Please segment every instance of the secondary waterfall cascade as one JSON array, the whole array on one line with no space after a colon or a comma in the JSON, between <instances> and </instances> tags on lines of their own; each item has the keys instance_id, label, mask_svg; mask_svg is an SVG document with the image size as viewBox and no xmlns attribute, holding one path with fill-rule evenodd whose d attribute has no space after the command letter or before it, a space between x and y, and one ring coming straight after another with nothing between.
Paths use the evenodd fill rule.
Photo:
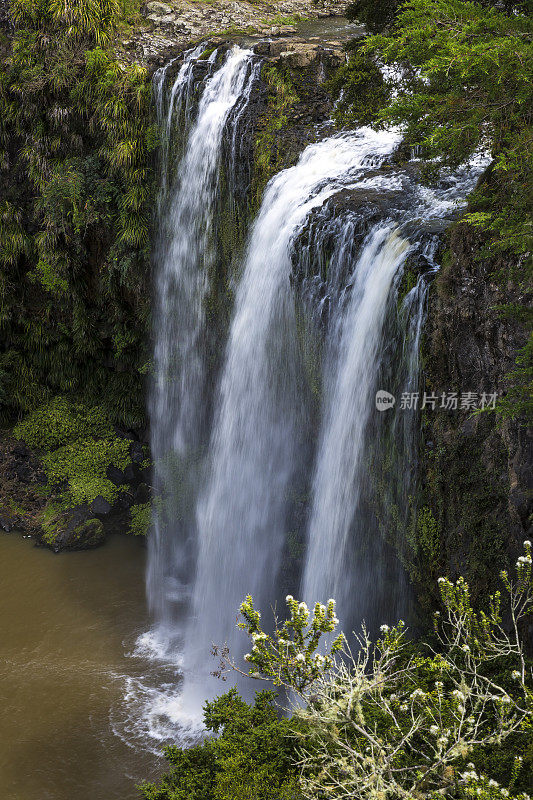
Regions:
<instances>
[{"instance_id":1,"label":"secondary waterfall cascade","mask_svg":"<svg viewBox=\"0 0 533 800\"><path fill-rule=\"evenodd\" d=\"M367 177L354 188L376 188L394 193L388 211L389 219L375 224L364 242L349 279L349 299L337 305L328 333L330 358L323 376L324 409L315 463L302 595L310 603L335 598L348 631L365 619L371 626L385 620L396 621L398 614L408 612L409 598L402 593L404 577L397 557L387 565L386 544L379 531L391 523L386 510L393 502L402 522L399 533L405 538L416 471L410 461L416 462L417 411L396 409L389 424L389 452L384 447L384 425L374 403L376 390L396 388L398 404L402 393L418 390L419 349L427 287L427 274L435 270L434 255L439 238L430 232L431 223L448 218L473 188L483 162L481 158L468 170L449 177L447 184L434 191L418 185L405 173ZM404 299L398 315L396 308L399 279L408 256L418 250L427 270ZM401 348L393 347L385 334L392 314L398 318ZM392 460L394 474L382 475L381 466L385 460ZM336 252L346 261L346 247L341 245ZM405 552L405 541L394 542L398 551ZM381 499L375 491L380 479L383 484ZM388 380L382 388L378 382L380 378ZM391 453L391 439L396 452Z\"/></svg>"},{"instance_id":2,"label":"secondary waterfall cascade","mask_svg":"<svg viewBox=\"0 0 533 800\"><path fill-rule=\"evenodd\" d=\"M148 595L151 607L160 624L173 625L175 605L184 599L191 568L191 530L183 522L183 490L180 497L174 487L192 480L195 461L205 438L206 416L206 316L205 303L209 273L215 266L217 257L214 233L216 224L215 213L224 136L237 129L239 115L249 96L255 76L251 51L235 48L229 52L221 68L215 70L213 57L206 63L207 73L197 109L193 113L194 70L201 47L189 53L174 80L167 106L164 91L168 67L155 74L155 91L158 115L163 132L161 183L159 202L159 232L156 252L157 274L155 313L155 379L151 397L152 449L157 467L155 477L156 491L164 495L167 504L163 512L156 515L155 531L150 543L148 577ZM175 125L186 130L181 153L173 150Z\"/></svg>"},{"instance_id":3,"label":"secondary waterfall cascade","mask_svg":"<svg viewBox=\"0 0 533 800\"><path fill-rule=\"evenodd\" d=\"M450 176L438 190L423 188L416 182L416 170L394 166L390 159L401 141L400 131L363 128L307 146L296 165L277 174L269 182L235 276L235 297L228 331L223 338L206 312L206 298L219 260L217 232L222 186L231 188L223 203L231 209L244 133L241 127L261 66L252 52L235 47L222 57L216 51L202 61L202 46L187 54L174 79L169 81L172 64L157 72L153 84L163 134L155 312L155 377L151 400L152 438L159 509L150 543L147 589L157 628L138 640L138 650L172 662L184 678L181 687L174 679L163 687L131 686L130 699L141 696L147 736L162 742L198 713L205 698L221 692L221 685L212 676L211 645L227 642L236 660L242 655L247 640L234 626L239 603L250 593L265 613L288 591L311 602L336 597L341 615L352 625L370 610L396 612L393 599L403 595L402 573L393 548L382 541L375 475L395 504L405 507L415 478L417 416L381 415L373 404L376 388L414 392L418 384L418 354L429 274L435 269L436 221L441 228L473 186L481 165ZM419 281L399 300L400 281L408 257L419 260ZM207 356L209 338L219 340L220 366L214 371ZM385 470L383 454L392 437L397 452Z\"/></svg>"}]
</instances>

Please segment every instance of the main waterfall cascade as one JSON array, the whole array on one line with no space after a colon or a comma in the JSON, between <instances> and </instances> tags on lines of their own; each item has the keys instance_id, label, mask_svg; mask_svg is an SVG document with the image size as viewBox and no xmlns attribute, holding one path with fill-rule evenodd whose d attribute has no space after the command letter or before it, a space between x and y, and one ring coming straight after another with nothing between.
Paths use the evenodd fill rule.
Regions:
<instances>
[{"instance_id":1,"label":"main waterfall cascade","mask_svg":"<svg viewBox=\"0 0 533 800\"><path fill-rule=\"evenodd\" d=\"M198 712L204 699L221 691L212 676L211 645L227 643L238 660L247 641L234 627L238 604L250 593L265 612L288 591L311 602L336 597L345 629L366 618L376 622L405 608L406 587L395 546L402 548L404 514L393 541L385 542L383 505L407 508L416 478L417 416L397 409L380 414L373 403L376 390L415 391L418 385L418 354L429 275L434 271L437 234L475 183L481 164L451 176L435 191L417 185L415 163L407 170L390 161L401 140L400 131L363 128L307 146L296 165L279 173L269 182L234 279L236 290L229 328L223 340L206 313L206 298L219 261L217 230L221 201L231 208L244 136L241 126L259 74L260 63L253 52L234 47L222 59L216 51L202 61L201 46L187 54L173 81L169 80L172 64L155 74L154 88L163 133L155 317L155 376L151 402L152 440L159 508L149 545L148 594L157 627L139 639L138 649L150 649L184 676L161 687L131 686L130 696L142 695L146 735L162 741ZM401 277L408 259L416 259L420 277L416 285L399 300ZM207 355L210 341L220 339L218 365L214 368ZM231 193L222 197L221 172ZM383 457L393 439L394 459Z\"/></svg>"}]
</instances>

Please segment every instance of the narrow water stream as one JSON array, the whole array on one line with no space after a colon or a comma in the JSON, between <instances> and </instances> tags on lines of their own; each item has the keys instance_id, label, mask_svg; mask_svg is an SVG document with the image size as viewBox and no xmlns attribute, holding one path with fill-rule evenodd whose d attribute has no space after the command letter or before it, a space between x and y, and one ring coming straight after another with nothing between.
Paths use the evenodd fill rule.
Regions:
<instances>
[{"instance_id":1,"label":"narrow water stream","mask_svg":"<svg viewBox=\"0 0 533 800\"><path fill-rule=\"evenodd\" d=\"M135 784L159 774L165 762L144 746L143 731L135 728L136 715L127 703L127 686L133 681L144 683L164 681L163 666L155 676L153 660L149 662L140 654L132 655L135 639L147 624L144 584L145 550L138 541L126 536L114 536L103 549L57 556L14 534L0 536L1 579L0 597L0 797L5 800L132 800L136 797Z\"/></svg>"}]
</instances>

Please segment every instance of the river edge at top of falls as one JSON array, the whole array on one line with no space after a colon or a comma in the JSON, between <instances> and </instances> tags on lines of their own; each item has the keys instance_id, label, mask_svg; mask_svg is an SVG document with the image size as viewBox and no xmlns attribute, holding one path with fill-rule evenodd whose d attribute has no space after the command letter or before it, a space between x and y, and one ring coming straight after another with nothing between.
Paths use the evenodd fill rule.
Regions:
<instances>
[{"instance_id":1,"label":"river edge at top of falls","mask_svg":"<svg viewBox=\"0 0 533 800\"><path fill-rule=\"evenodd\" d=\"M207 40L228 40L256 42L265 37L271 38L301 36L306 40L327 44L334 43L339 45L351 38L362 35L365 27L349 23L343 16L347 4L345 0L321 0L314 2L307 0L287 0L275 6L262 2L252 4L244 0L205 2L194 0L169 0L169 2L145 2L141 8L142 16L129 31L116 41L115 50L120 59L128 63L134 62L153 70L192 45Z\"/></svg>"}]
</instances>

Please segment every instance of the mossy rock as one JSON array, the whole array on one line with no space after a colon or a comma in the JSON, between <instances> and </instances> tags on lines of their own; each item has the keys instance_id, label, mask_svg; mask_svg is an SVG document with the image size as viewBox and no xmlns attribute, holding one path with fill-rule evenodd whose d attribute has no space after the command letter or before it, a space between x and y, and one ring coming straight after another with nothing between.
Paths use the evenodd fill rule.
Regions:
<instances>
[{"instance_id":1,"label":"mossy rock","mask_svg":"<svg viewBox=\"0 0 533 800\"><path fill-rule=\"evenodd\" d=\"M55 507L50 507L43 513L41 543L55 552L92 549L105 543L106 535L102 521L92 516L90 510L83 506L78 508L59 511Z\"/></svg>"}]
</instances>

